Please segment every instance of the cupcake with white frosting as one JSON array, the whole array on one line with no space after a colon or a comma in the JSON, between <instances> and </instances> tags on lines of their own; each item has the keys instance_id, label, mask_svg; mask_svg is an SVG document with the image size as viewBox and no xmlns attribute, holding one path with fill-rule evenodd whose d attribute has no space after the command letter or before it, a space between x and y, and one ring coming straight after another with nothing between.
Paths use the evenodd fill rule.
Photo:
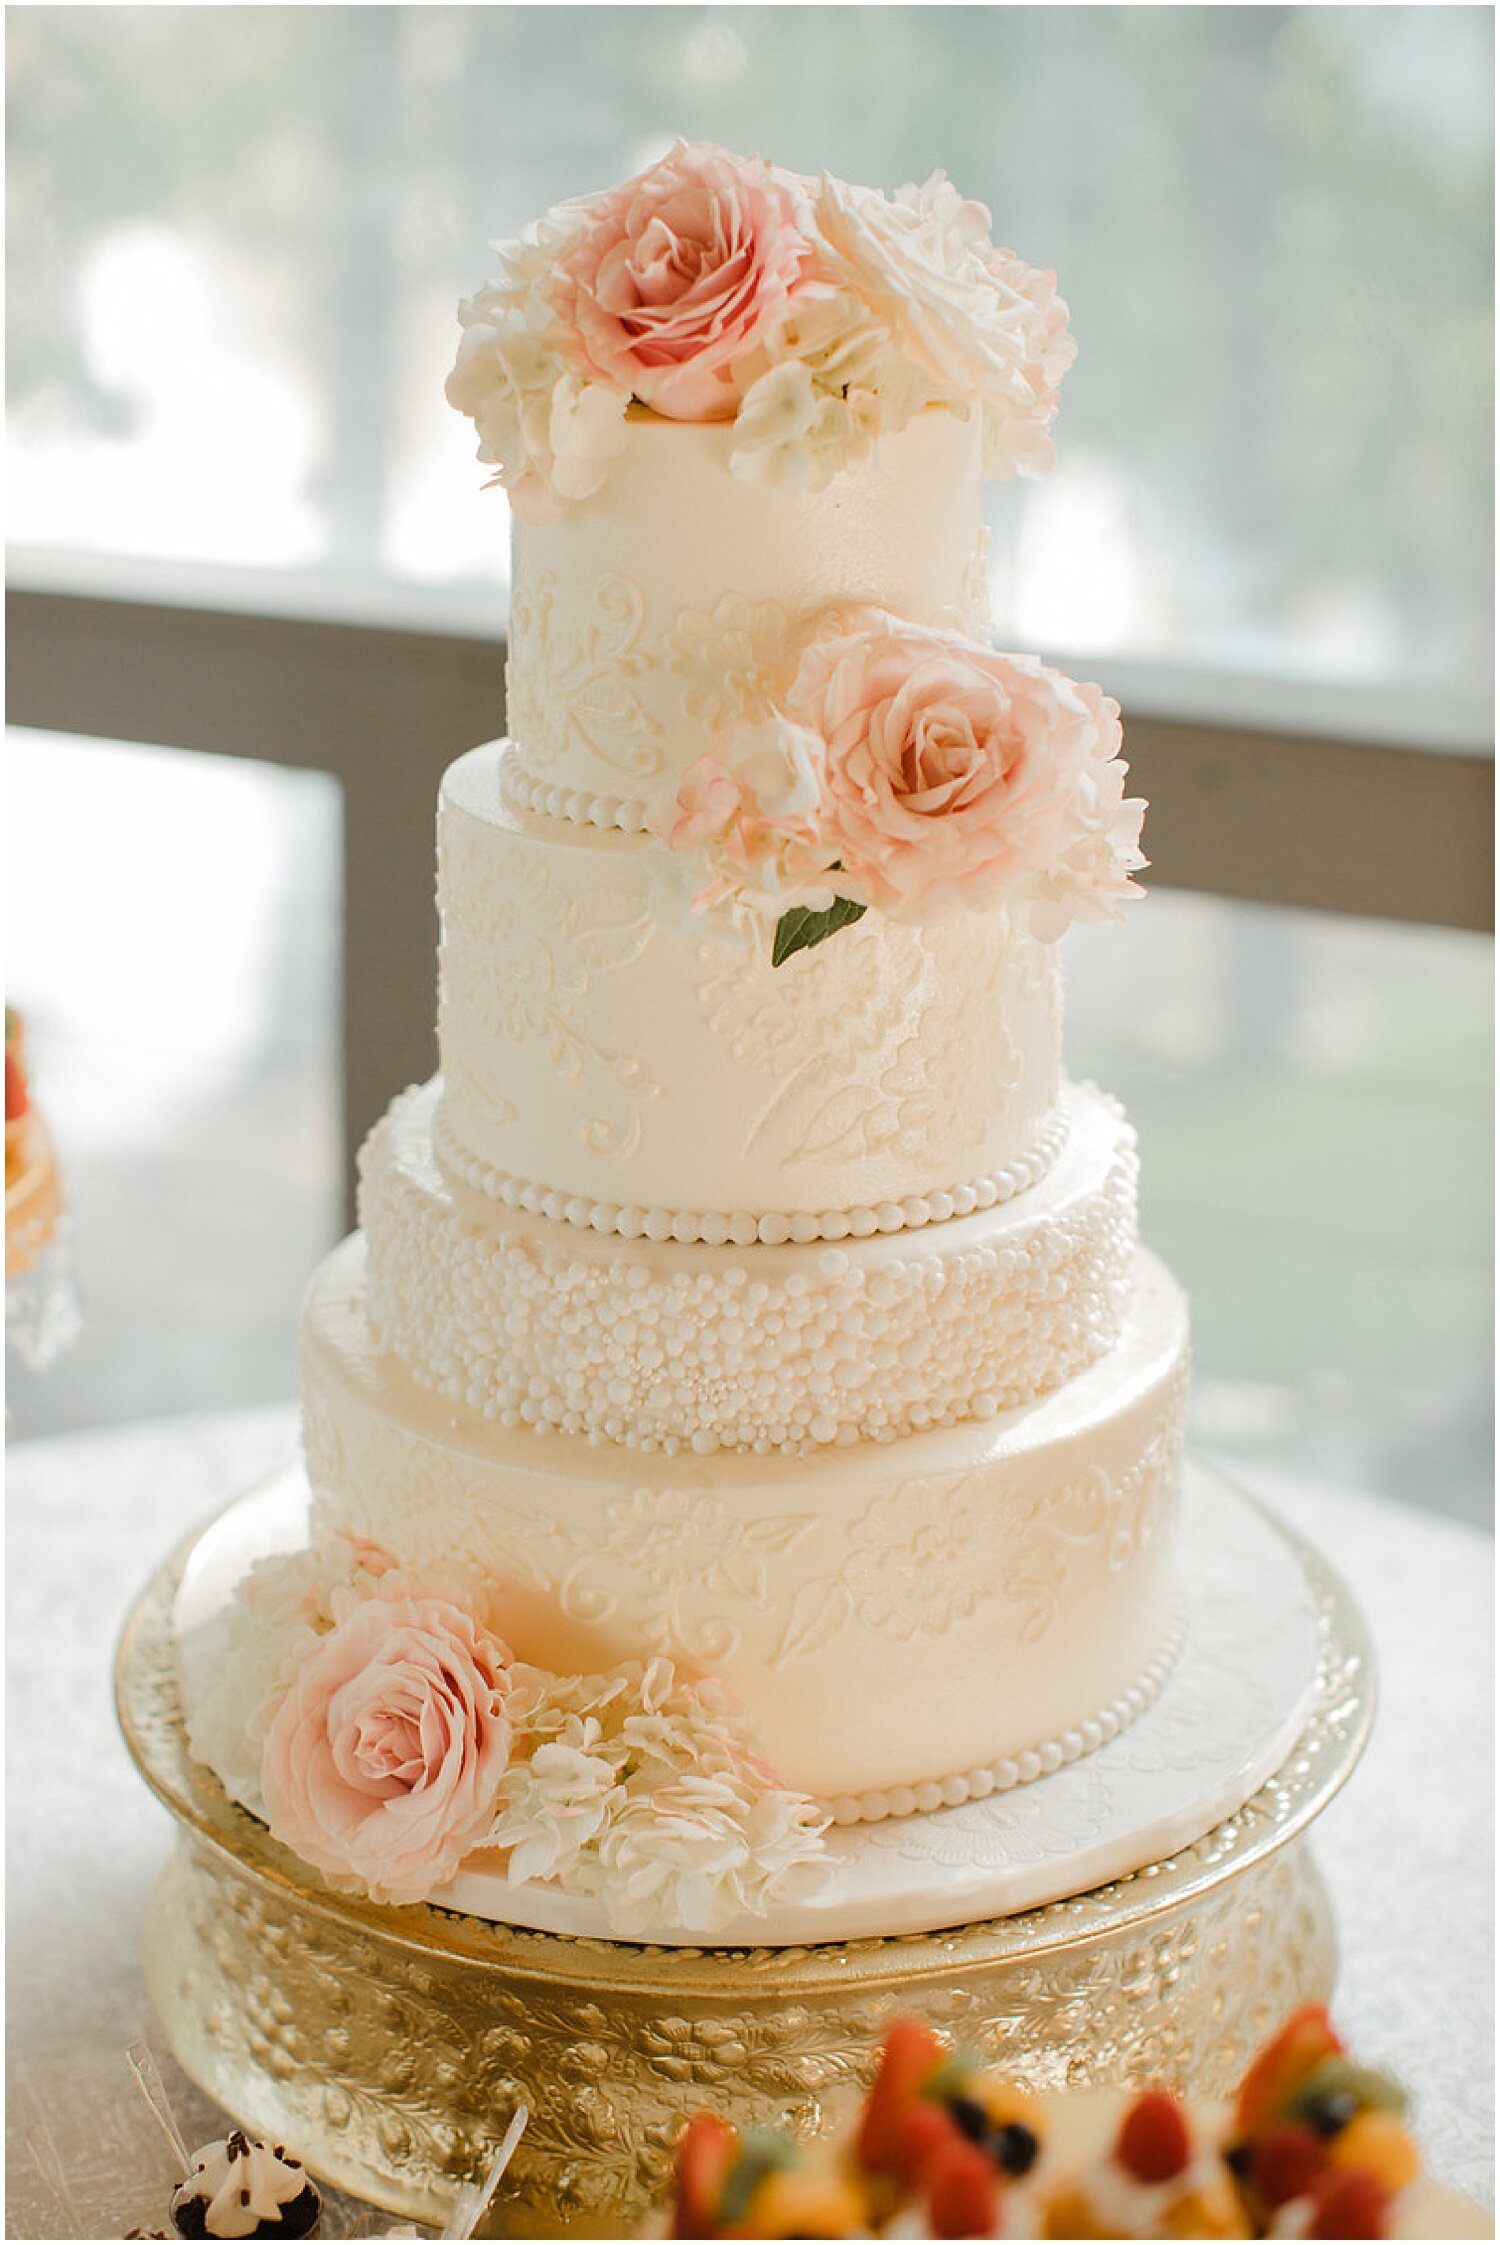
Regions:
<instances>
[{"instance_id":1,"label":"cupcake with white frosting","mask_svg":"<svg viewBox=\"0 0 1500 2245\"><path fill-rule=\"evenodd\" d=\"M234 2129L227 2138L203 2146L193 2156L191 2170L173 2194L170 2213L178 2233L184 2237L230 2239L307 2237L315 2229L321 2209L320 2195L301 2164L284 2150Z\"/></svg>"}]
</instances>

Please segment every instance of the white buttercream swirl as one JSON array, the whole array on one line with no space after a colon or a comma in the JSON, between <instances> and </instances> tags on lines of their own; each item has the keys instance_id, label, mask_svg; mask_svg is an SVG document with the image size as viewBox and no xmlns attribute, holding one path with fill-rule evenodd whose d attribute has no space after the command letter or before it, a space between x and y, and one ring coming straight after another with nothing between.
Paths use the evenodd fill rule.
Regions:
<instances>
[{"instance_id":1,"label":"white buttercream swirl","mask_svg":"<svg viewBox=\"0 0 1500 2245\"><path fill-rule=\"evenodd\" d=\"M194 2154L192 2170L174 2194L172 2204L174 2219L190 2205L203 2204L205 2232L211 2238L237 2239L255 2236L264 2224L281 2224L282 2210L313 2188L300 2162L288 2156L284 2150L233 2129L227 2138L203 2146Z\"/></svg>"}]
</instances>

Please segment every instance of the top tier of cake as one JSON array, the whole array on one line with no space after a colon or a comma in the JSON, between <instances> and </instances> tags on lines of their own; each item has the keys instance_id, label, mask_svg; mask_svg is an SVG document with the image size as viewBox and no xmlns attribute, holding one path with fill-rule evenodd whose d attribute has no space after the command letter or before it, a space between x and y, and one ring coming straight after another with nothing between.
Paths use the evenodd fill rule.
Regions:
<instances>
[{"instance_id":1,"label":"top tier of cake","mask_svg":"<svg viewBox=\"0 0 1500 2245\"><path fill-rule=\"evenodd\" d=\"M809 626L831 609L871 605L913 622L982 631L985 613L979 423L935 407L877 443L869 459L818 492L791 493L744 480L730 470L733 425L673 423L641 412L631 416L623 449L601 489L543 525L515 522L508 683L509 729L517 747L511 785L524 800L581 820L622 825L644 824L644 804L663 795L727 724L763 716Z\"/></svg>"}]
</instances>

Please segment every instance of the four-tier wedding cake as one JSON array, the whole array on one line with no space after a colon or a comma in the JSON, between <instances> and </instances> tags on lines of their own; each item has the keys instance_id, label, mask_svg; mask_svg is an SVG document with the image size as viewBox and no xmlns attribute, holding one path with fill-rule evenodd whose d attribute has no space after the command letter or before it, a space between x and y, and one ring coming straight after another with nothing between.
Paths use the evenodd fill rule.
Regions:
<instances>
[{"instance_id":1,"label":"four-tier wedding cake","mask_svg":"<svg viewBox=\"0 0 1500 2245\"><path fill-rule=\"evenodd\" d=\"M449 398L472 419L514 511L507 739L460 758L443 779L438 815L441 1077L398 1098L362 1155L362 1227L316 1274L304 1316L307 1539L261 1557L180 1642L193 1751L333 1884L399 1903L441 1895L460 1868L490 1867L501 1895L540 1881L596 1898L611 1928L645 1937L703 1933L816 1882L830 1824L923 1813L1035 1779L1114 1737L1166 1676L1179 1630L1173 1532L1189 1347L1182 1295L1137 1243L1135 1141L1114 1101L1061 1075L1059 938L1073 919L1111 917L1142 862L1112 701L988 637L982 481L1043 471L1071 342L1053 278L992 245L988 214L940 177L892 197L682 144L628 185L562 206L501 251L498 277L467 304Z\"/></svg>"}]
</instances>

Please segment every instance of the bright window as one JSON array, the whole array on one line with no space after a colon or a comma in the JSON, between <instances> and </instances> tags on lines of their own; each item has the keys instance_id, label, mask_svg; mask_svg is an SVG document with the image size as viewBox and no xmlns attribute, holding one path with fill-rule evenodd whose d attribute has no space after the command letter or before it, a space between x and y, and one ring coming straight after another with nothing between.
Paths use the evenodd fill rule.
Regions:
<instances>
[{"instance_id":1,"label":"bright window","mask_svg":"<svg viewBox=\"0 0 1500 2245\"><path fill-rule=\"evenodd\" d=\"M22 546L273 570L459 594L503 575L504 500L482 493L469 428L442 401L458 296L485 277L488 239L515 230L552 200L623 176L682 132L891 187L940 165L994 209L998 239L1059 271L1082 353L1065 386L1057 471L1047 483L993 492L995 609L1017 644L1396 694L1419 734L1477 730L1488 716L1491 596L1491 12L1483 7L87 7L42 7L10 11L11 529Z\"/></svg>"}]
</instances>

